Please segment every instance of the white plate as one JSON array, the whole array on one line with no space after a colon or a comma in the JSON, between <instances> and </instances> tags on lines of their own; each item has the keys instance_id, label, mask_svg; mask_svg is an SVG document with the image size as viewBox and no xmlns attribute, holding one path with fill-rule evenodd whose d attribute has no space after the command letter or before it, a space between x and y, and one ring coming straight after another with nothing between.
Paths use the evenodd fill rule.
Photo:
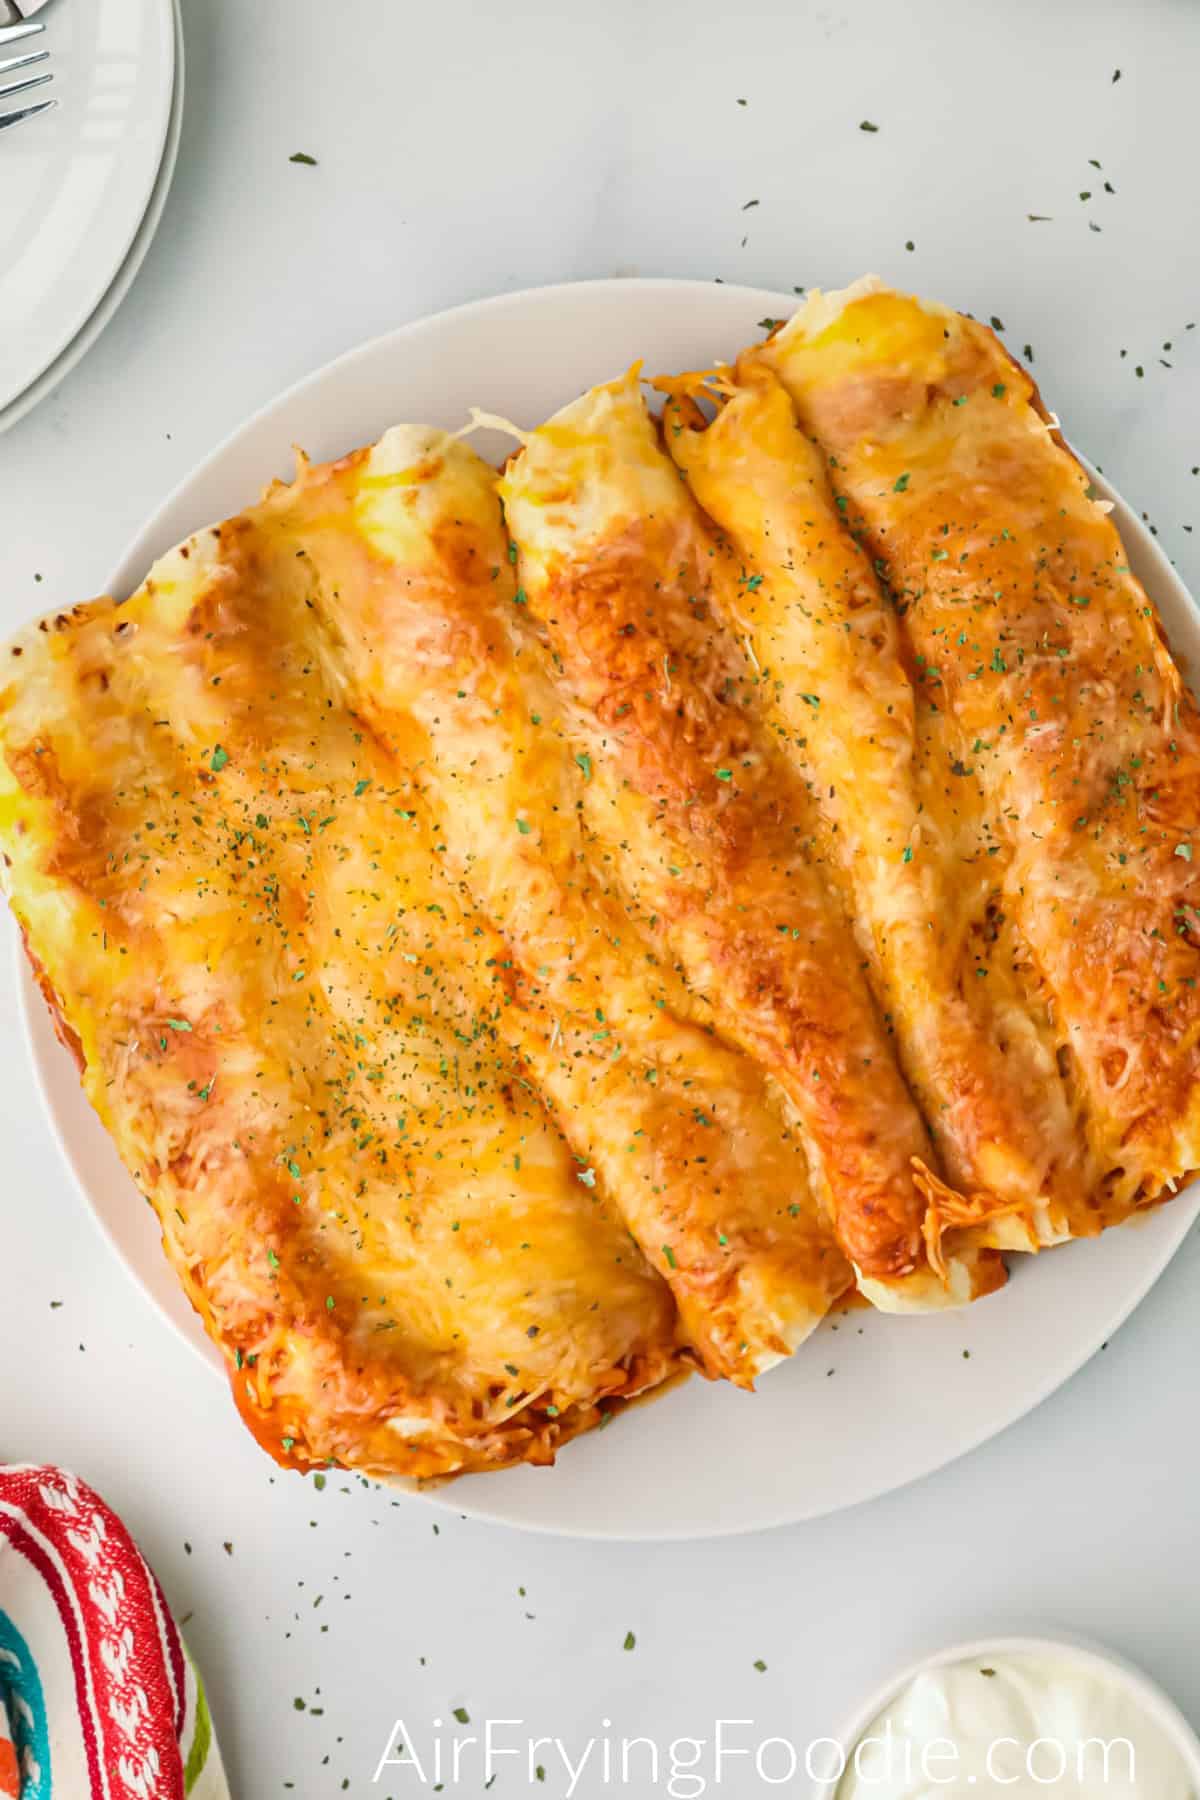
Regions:
<instances>
[{"instance_id":1,"label":"white plate","mask_svg":"<svg viewBox=\"0 0 1200 1800\"><path fill-rule=\"evenodd\" d=\"M174 0L174 76L166 139L150 201L130 247L113 280L94 311L64 349L36 379L6 405L0 406L0 433L16 423L65 378L97 340L123 301L142 265L160 223L173 176L181 136L185 87L184 45L180 0Z\"/></svg>"},{"instance_id":2,"label":"white plate","mask_svg":"<svg viewBox=\"0 0 1200 1800\"><path fill-rule=\"evenodd\" d=\"M174 85L175 25L172 0L56 0L45 12L46 33L33 44L51 52L54 81L44 92L59 100L56 108L7 132L0 140L0 409L25 391L71 343L98 306L124 262L149 205L163 157Z\"/></svg>"},{"instance_id":3,"label":"white plate","mask_svg":"<svg viewBox=\"0 0 1200 1800\"><path fill-rule=\"evenodd\" d=\"M568 1448L555 1468L467 1478L430 1497L453 1510L564 1535L652 1539L723 1535L806 1519L875 1496L934 1470L1000 1431L1059 1386L1112 1334L1161 1273L1193 1221L1200 1196L1191 1193L1131 1228L1015 1263L1008 1289L967 1312L914 1321L856 1311L832 1324L750 1395L697 1380ZM141 531L109 585L116 594L132 592L153 559L191 531L243 507L270 477L290 474L294 444L323 459L374 439L396 420L422 420L455 429L477 403L531 427L584 388L643 357L647 372L702 366L757 337L759 320L791 311L794 302L767 291L675 281L608 281L537 290L469 305L408 326L355 350L289 391L242 427L181 485ZM218 1362L161 1255L157 1226L81 1095L73 1065L54 1040L47 1014L27 974L22 977L30 1039L53 1126L100 1225L137 1282L209 1362ZM1181 582L1131 510L1119 502L1117 516L1132 563L1158 603L1177 650L1200 663L1200 621Z\"/></svg>"}]
</instances>

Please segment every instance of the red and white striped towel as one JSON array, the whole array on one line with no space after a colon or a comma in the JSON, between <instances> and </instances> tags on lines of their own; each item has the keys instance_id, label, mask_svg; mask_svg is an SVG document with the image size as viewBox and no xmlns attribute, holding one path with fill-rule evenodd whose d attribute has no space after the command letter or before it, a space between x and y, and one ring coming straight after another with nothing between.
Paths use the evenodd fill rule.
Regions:
<instances>
[{"instance_id":1,"label":"red and white striped towel","mask_svg":"<svg viewBox=\"0 0 1200 1800\"><path fill-rule=\"evenodd\" d=\"M155 1577L119 1517L83 1482L55 1467L0 1466L0 1797L29 1800L230 1800L202 1687Z\"/></svg>"}]
</instances>

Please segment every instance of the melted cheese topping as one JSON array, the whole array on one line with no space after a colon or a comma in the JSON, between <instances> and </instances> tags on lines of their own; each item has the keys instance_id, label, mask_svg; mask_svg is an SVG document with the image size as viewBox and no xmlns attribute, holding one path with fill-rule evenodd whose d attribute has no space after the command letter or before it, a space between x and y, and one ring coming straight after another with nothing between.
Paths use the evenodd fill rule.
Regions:
<instances>
[{"instance_id":1,"label":"melted cheese topping","mask_svg":"<svg viewBox=\"0 0 1200 1800\"><path fill-rule=\"evenodd\" d=\"M1033 384L988 329L954 313L874 286L807 306L759 354L787 386L801 423L822 448L847 520L890 587L931 763L954 776L937 799L938 829L958 868L987 869L987 880L948 884L958 929L979 942L980 900L994 949L980 964L989 983L1003 970L1005 990L1028 1020L1027 1052L1053 1047L1061 1071L1043 1225L1054 1235L1091 1233L1162 1197L1200 1161L1200 1010L1195 871L1200 749L1197 715L1151 604L1130 571L1116 529L1045 413ZM1084 1171L1081 1184L1051 1179L1072 1161Z\"/></svg>"},{"instance_id":2,"label":"melted cheese topping","mask_svg":"<svg viewBox=\"0 0 1200 1800\"><path fill-rule=\"evenodd\" d=\"M162 1223L166 1248L207 1329L222 1349L245 1421L277 1460L303 1467L333 1461L377 1474L425 1477L552 1458L557 1445L680 1367L671 1293L631 1242L602 1177L588 1177L529 1084L500 1025L509 1002L506 945L445 876L415 776L352 710L342 648L314 602L318 576L307 545L337 510L348 529L360 458L340 478L313 470L245 515L180 547L125 606L105 600L41 622L5 651L0 706L0 838L13 906L91 1100Z\"/></svg>"},{"instance_id":3,"label":"melted cheese topping","mask_svg":"<svg viewBox=\"0 0 1200 1800\"><path fill-rule=\"evenodd\" d=\"M866 937L878 1002L897 1025L899 1055L921 1100L952 1183L992 1216L1006 1205L993 1241L1022 1244L1052 1237L1062 1195L1080 1184L1080 1151L1045 1015L1031 1016L998 917L994 860L958 840L956 805L966 766L944 756L935 701L911 681L897 619L865 552L844 525L845 496L834 494L824 453L797 428L788 394L768 370L747 358L737 383L693 384L720 407L712 424L687 400L667 402L665 441L695 496L729 537L742 565L732 621L761 676L759 687L788 759L806 774L819 803L830 859L841 868ZM964 1215L962 1200L932 1194Z\"/></svg>"},{"instance_id":4,"label":"melted cheese topping","mask_svg":"<svg viewBox=\"0 0 1200 1800\"><path fill-rule=\"evenodd\" d=\"M943 1303L1002 1273L994 1267L954 1288L927 1279L922 1228L927 1203L912 1174L934 1155L862 975L862 960L814 838L816 819L808 788L760 717L759 682L721 618L740 591L758 586L717 546L662 448L633 374L585 395L531 435L500 486L519 554L520 589L574 709L588 775L581 800L588 824L614 870L628 904L711 1007L718 1031L761 1064L785 1092L809 1152L815 1184L843 1248L867 1281L905 1284L909 1301Z\"/></svg>"},{"instance_id":5,"label":"melted cheese topping","mask_svg":"<svg viewBox=\"0 0 1200 1800\"><path fill-rule=\"evenodd\" d=\"M1196 711L1113 529L1020 371L983 327L868 284L810 300L788 327L715 382L673 381L664 444L631 376L593 391L531 435L503 480L447 434L416 426L270 491L258 506L173 551L126 605L104 600L43 620L7 648L0 692L0 840L3 876L41 986L94 1105L161 1221L168 1255L226 1361L243 1417L279 1461L420 1478L552 1459L558 1444L693 1365L743 1384L797 1345L852 1283L897 1312L965 1302L1004 1279L996 1247L1035 1247L1127 1217L1200 1163L1200 1036L1193 859L1200 753Z\"/></svg>"},{"instance_id":6,"label":"melted cheese topping","mask_svg":"<svg viewBox=\"0 0 1200 1800\"><path fill-rule=\"evenodd\" d=\"M335 469L323 479L340 501L327 505L306 541L321 608L340 636L356 699L381 741L412 773L422 813L434 822L440 856L462 893L504 935L506 1007L502 1028L576 1151L583 1178L603 1183L650 1262L674 1292L689 1345L706 1370L744 1383L802 1340L853 1278L812 1198L803 1148L759 1066L722 1043L652 936L642 933L582 817L592 770L570 736L553 665L528 630L525 596L517 585L492 471L465 446L441 433L398 427L357 468Z\"/></svg>"}]
</instances>

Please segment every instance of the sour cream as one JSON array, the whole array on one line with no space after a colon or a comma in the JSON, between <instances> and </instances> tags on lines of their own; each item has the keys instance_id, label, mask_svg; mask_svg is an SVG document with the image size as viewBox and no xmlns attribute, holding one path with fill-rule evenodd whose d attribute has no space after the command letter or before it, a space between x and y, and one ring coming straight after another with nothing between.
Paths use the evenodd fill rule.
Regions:
<instances>
[{"instance_id":1,"label":"sour cream","mask_svg":"<svg viewBox=\"0 0 1200 1800\"><path fill-rule=\"evenodd\" d=\"M1013 1655L934 1667L919 1673L877 1717L855 1746L847 1746L848 1765L835 1793L839 1800L1066 1800L1199 1800L1184 1752L1116 1667L1080 1652L1079 1659Z\"/></svg>"}]
</instances>

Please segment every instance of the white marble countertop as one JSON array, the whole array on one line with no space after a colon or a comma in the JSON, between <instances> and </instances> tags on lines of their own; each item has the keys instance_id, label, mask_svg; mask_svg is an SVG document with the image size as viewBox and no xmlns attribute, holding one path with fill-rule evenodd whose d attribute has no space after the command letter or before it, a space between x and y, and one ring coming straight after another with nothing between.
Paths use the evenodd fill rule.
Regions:
<instances>
[{"instance_id":1,"label":"white marble countertop","mask_svg":"<svg viewBox=\"0 0 1200 1800\"><path fill-rule=\"evenodd\" d=\"M1004 324L1073 438L1152 519L1169 553L1199 592L1200 336L1200 260L1192 137L1200 12L1175 0L1096 0L1086 11L1041 0L721 6L710 0L492 6L453 0L423 10L363 0L187 0L188 100L180 165L161 231L129 301L80 369L0 443L0 628L100 589L132 532L172 484L255 406L337 352L406 319L489 292L594 275L669 274L771 285L837 285L870 268ZM709 1739L717 1716L754 1719L753 1735L804 1739L835 1729L865 1687L914 1650L996 1629L1060 1628L1107 1641L1147 1666L1200 1719L1197 1526L1200 1239L1194 1238L1108 1350L1022 1424L935 1478L841 1517L753 1538L657 1548L540 1539L474 1523L331 1476L324 1492L276 1473L239 1426L221 1388L134 1289L87 1219L44 1124L17 1024L7 931L0 946L0 1459L57 1460L80 1471L121 1510L160 1573L203 1669L237 1795L421 1792L413 1770L371 1779L398 1716L419 1736L457 1705L577 1743L597 1731ZM531 1791L513 1762L497 1776L496 1793ZM574 1789L585 1800L614 1786L593 1770ZM542 1794L565 1793L566 1777L549 1756ZM751 1775L734 1783L743 1799L772 1790ZM481 1791L480 1769L467 1767L459 1791Z\"/></svg>"}]
</instances>

